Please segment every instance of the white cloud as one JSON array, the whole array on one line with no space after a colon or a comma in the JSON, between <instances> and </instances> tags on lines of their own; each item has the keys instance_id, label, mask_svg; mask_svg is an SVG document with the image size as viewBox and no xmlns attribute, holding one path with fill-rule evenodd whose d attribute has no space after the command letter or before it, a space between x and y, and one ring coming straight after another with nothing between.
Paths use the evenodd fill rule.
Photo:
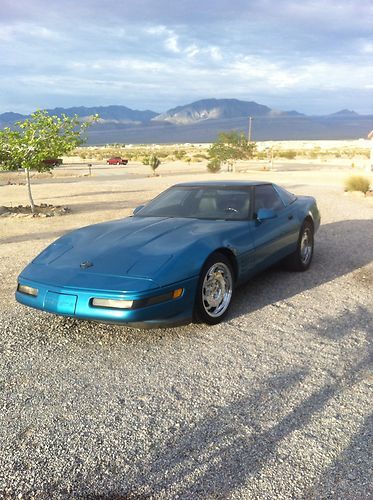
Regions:
<instances>
[{"instance_id":1,"label":"white cloud","mask_svg":"<svg viewBox=\"0 0 373 500\"><path fill-rule=\"evenodd\" d=\"M208 49L212 59L215 61L221 61L223 57L220 48L215 46L213 46Z\"/></svg>"},{"instance_id":2,"label":"white cloud","mask_svg":"<svg viewBox=\"0 0 373 500\"><path fill-rule=\"evenodd\" d=\"M173 30L169 29L165 26L161 25L151 26L144 29L144 31L146 34L158 36L163 38L163 43L165 48L169 51L177 54L181 52L179 45L179 38L177 34Z\"/></svg>"},{"instance_id":3,"label":"white cloud","mask_svg":"<svg viewBox=\"0 0 373 500\"><path fill-rule=\"evenodd\" d=\"M362 52L366 54L373 54L373 41L372 43L368 42L364 42L362 46Z\"/></svg>"},{"instance_id":4,"label":"white cloud","mask_svg":"<svg viewBox=\"0 0 373 500\"><path fill-rule=\"evenodd\" d=\"M172 33L166 38L165 43L165 47L170 51L174 53L180 53L181 51L178 44L178 36Z\"/></svg>"},{"instance_id":5,"label":"white cloud","mask_svg":"<svg viewBox=\"0 0 373 500\"><path fill-rule=\"evenodd\" d=\"M188 58L193 59L196 55L200 53L200 50L196 44L192 44L192 45L187 46L184 52Z\"/></svg>"},{"instance_id":6,"label":"white cloud","mask_svg":"<svg viewBox=\"0 0 373 500\"><path fill-rule=\"evenodd\" d=\"M364 65L357 67L351 64L342 62L334 61L330 63L315 59L298 64L293 63L290 67L289 61L276 62L263 58L246 56L244 57L236 56L233 62L225 68L224 73L226 76L233 75L240 81L246 81L251 84L254 88L286 90L299 89L306 91L312 89L317 89L321 91L324 89L343 89L364 87L367 81L373 81L373 67Z\"/></svg>"},{"instance_id":7,"label":"white cloud","mask_svg":"<svg viewBox=\"0 0 373 500\"><path fill-rule=\"evenodd\" d=\"M44 26L28 23L22 23L6 26L0 26L0 40L7 42L15 41L20 38L22 39L31 37L31 38L43 40L56 40L60 38L59 33Z\"/></svg>"},{"instance_id":8,"label":"white cloud","mask_svg":"<svg viewBox=\"0 0 373 500\"><path fill-rule=\"evenodd\" d=\"M371 0L339 1L306 0L302 3L291 0L276 3L272 0L237 1L207 0L202 13L192 9L179 2L171 3L164 1L154 16L147 14L154 24L146 24L137 17L130 18L128 11L143 14L138 4L129 2L120 10L120 2L105 9L105 15L92 10L84 17L84 23L71 23L74 10L59 11L51 9L45 11L45 16L25 14L0 25L0 36L2 69L0 77L0 98L6 108L16 108L23 96L35 107L47 91L51 94L62 93L79 96L96 95L98 103L110 99L126 103L129 93L122 91L131 87L137 107L141 108L148 95L164 109L171 103L182 103L191 97L196 98L212 96L248 98L257 100L269 95L281 95L294 102L292 107L302 109L295 96L316 96L322 100L326 92L335 93L336 99L346 99L346 107L355 107L349 98L351 91L372 93L373 70L369 58L373 53L373 42L371 37L372 11ZM166 9L179 11L180 17L167 16ZM70 5L88 6L88 0L76 2ZM365 98L368 113L373 101ZM33 5L47 0L32 0ZM29 94L23 89L28 86L31 90ZM122 15L115 14L117 8ZM264 99L263 104L271 104Z\"/></svg>"},{"instance_id":9,"label":"white cloud","mask_svg":"<svg viewBox=\"0 0 373 500\"><path fill-rule=\"evenodd\" d=\"M118 77L122 78L128 74L128 71L135 71L140 73L155 72L163 73L168 71L169 68L167 64L160 62L151 61L139 58L122 58L121 57L114 59L101 59L88 62L74 61L68 64L71 69L86 72L90 70L107 71L113 72L113 78Z\"/></svg>"},{"instance_id":10,"label":"white cloud","mask_svg":"<svg viewBox=\"0 0 373 500\"><path fill-rule=\"evenodd\" d=\"M153 35L161 35L165 33L168 33L168 31L166 27L162 25L158 25L156 26L152 26L144 28L144 32Z\"/></svg>"}]
</instances>

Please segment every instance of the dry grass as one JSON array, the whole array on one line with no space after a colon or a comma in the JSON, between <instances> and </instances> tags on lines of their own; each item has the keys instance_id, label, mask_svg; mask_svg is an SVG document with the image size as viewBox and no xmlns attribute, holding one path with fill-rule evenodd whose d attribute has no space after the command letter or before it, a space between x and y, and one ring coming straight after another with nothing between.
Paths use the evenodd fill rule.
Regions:
<instances>
[{"instance_id":1,"label":"dry grass","mask_svg":"<svg viewBox=\"0 0 373 500\"><path fill-rule=\"evenodd\" d=\"M254 158L258 160L266 160L270 158L279 159L306 159L326 161L332 159L342 159L349 160L353 163L366 160L369 156L369 141L359 140L352 141L269 141L257 143L257 151ZM208 159L207 149L211 144L195 144L145 145L127 146L119 145L108 145L104 147L97 147L91 146L78 148L74 151L73 155L82 159L89 159L101 161L114 156L119 156L127 158L131 161L142 162L144 158L154 153L163 161L171 162L173 161L200 162Z\"/></svg>"},{"instance_id":2,"label":"dry grass","mask_svg":"<svg viewBox=\"0 0 373 500\"><path fill-rule=\"evenodd\" d=\"M354 175L355 176L350 176L345 182L345 190L348 191L359 191L365 194L369 191L370 185L370 179L366 177L362 176Z\"/></svg>"}]
</instances>

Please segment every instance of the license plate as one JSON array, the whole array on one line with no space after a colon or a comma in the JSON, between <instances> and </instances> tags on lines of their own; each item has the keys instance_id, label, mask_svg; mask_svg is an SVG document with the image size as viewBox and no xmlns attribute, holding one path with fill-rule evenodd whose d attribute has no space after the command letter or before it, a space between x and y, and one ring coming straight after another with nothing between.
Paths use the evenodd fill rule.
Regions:
<instances>
[{"instance_id":1,"label":"license plate","mask_svg":"<svg viewBox=\"0 0 373 500\"><path fill-rule=\"evenodd\" d=\"M45 302L44 306L48 311L63 314L73 315L75 313L75 309L77 300L77 296L73 295L56 293L54 292L48 291L45 298Z\"/></svg>"}]
</instances>

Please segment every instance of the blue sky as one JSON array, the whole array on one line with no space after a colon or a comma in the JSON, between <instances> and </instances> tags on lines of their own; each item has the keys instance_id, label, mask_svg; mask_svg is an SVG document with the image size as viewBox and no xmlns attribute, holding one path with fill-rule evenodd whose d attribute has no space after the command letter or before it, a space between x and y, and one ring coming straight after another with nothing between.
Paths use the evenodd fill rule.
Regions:
<instances>
[{"instance_id":1,"label":"blue sky","mask_svg":"<svg viewBox=\"0 0 373 500\"><path fill-rule=\"evenodd\" d=\"M373 2L369 0L351 1L321 0L185 0L0 0L0 112L11 111L26 113L38 108L51 108L59 106L122 104L135 109L150 109L161 112L175 106L210 97L236 98L255 101L280 110L294 109L309 114L327 114L346 108L365 114L373 114Z\"/></svg>"}]
</instances>

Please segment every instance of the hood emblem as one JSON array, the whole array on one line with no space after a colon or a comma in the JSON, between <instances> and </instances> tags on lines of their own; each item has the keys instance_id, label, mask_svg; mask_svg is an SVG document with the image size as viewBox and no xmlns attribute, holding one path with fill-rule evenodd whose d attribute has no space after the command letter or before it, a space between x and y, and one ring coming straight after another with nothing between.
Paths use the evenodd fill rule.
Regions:
<instances>
[{"instance_id":1,"label":"hood emblem","mask_svg":"<svg viewBox=\"0 0 373 500\"><path fill-rule=\"evenodd\" d=\"M85 269L86 269L93 266L93 263L89 261L85 261L80 264L80 268Z\"/></svg>"}]
</instances>

